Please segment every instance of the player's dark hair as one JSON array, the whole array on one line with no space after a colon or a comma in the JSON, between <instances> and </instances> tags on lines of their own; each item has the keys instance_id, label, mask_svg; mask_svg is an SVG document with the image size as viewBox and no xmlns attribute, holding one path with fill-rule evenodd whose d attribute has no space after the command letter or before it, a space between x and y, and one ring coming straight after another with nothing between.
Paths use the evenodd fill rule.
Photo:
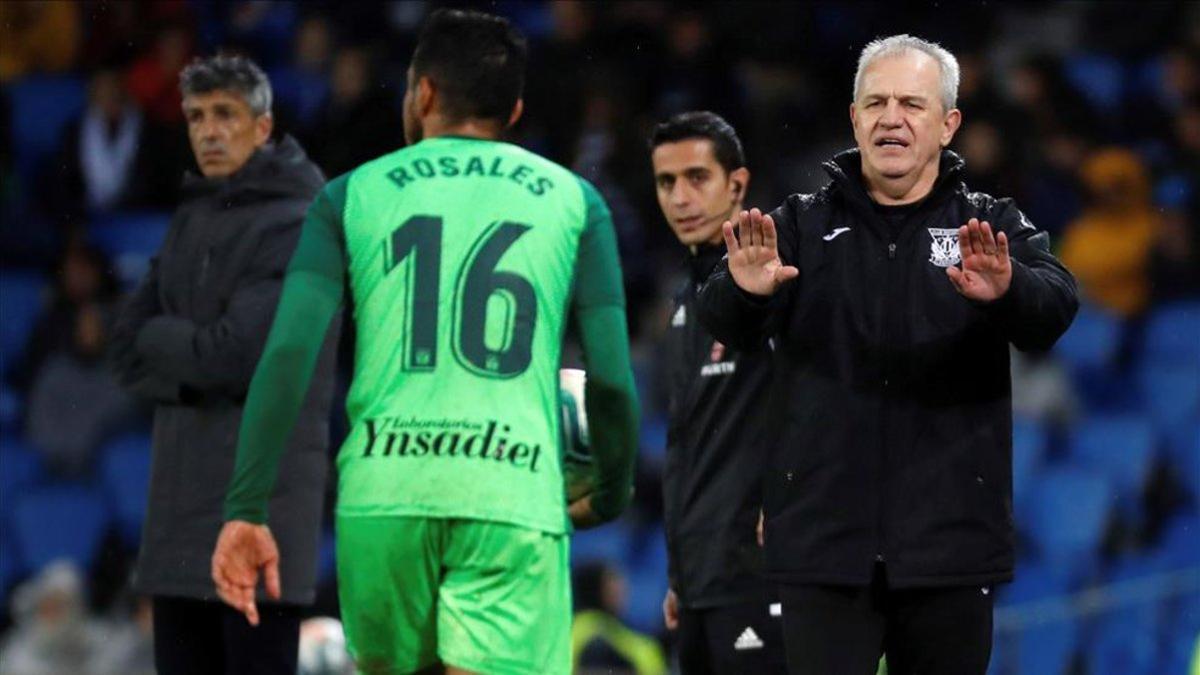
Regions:
<instances>
[{"instance_id":1,"label":"player's dark hair","mask_svg":"<svg viewBox=\"0 0 1200 675\"><path fill-rule=\"evenodd\" d=\"M652 132L649 143L651 151L663 144L693 139L706 139L712 142L716 160L728 173L745 166L745 158L742 144L734 128L724 119L715 113L707 111L691 111L678 114L657 125Z\"/></svg>"},{"instance_id":2,"label":"player's dark hair","mask_svg":"<svg viewBox=\"0 0 1200 675\"><path fill-rule=\"evenodd\" d=\"M421 32L413 55L412 66L414 78L427 77L435 83L440 97L441 113L451 120L480 119L497 120L506 125L516 102L522 95L527 57L527 42L518 30L506 19L474 11L440 9L432 13Z\"/></svg>"}]
</instances>

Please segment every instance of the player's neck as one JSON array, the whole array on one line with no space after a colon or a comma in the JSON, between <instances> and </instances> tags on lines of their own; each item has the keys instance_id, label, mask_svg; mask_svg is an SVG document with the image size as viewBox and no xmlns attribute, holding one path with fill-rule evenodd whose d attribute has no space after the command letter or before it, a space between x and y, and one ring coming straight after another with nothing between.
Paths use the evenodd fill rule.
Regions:
<instances>
[{"instance_id":1,"label":"player's neck","mask_svg":"<svg viewBox=\"0 0 1200 675\"><path fill-rule=\"evenodd\" d=\"M425 121L424 138L431 138L442 136L451 136L475 138L486 140L498 140L503 130L499 124L492 120L470 119L449 123L437 118L432 118Z\"/></svg>"}]
</instances>

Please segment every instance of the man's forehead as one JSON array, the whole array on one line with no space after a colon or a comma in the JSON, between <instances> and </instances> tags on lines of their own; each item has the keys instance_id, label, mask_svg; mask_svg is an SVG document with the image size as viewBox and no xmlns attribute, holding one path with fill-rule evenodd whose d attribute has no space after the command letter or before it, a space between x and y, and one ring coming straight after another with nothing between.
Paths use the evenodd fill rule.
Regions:
<instances>
[{"instance_id":1,"label":"man's forehead","mask_svg":"<svg viewBox=\"0 0 1200 675\"><path fill-rule=\"evenodd\" d=\"M210 91L195 93L184 96L182 103L183 109L223 106L245 107L249 110L249 105L240 94L227 90L218 89Z\"/></svg>"},{"instance_id":2,"label":"man's forehead","mask_svg":"<svg viewBox=\"0 0 1200 675\"><path fill-rule=\"evenodd\" d=\"M706 138L690 138L663 143L655 147L652 153L652 161L657 173L664 173L681 172L696 168L711 169L717 164L713 142Z\"/></svg>"},{"instance_id":3,"label":"man's forehead","mask_svg":"<svg viewBox=\"0 0 1200 675\"><path fill-rule=\"evenodd\" d=\"M917 51L882 57L871 63L863 73L862 88L860 95L903 93L910 95L936 96L940 87L940 72L938 62L928 55Z\"/></svg>"}]
</instances>

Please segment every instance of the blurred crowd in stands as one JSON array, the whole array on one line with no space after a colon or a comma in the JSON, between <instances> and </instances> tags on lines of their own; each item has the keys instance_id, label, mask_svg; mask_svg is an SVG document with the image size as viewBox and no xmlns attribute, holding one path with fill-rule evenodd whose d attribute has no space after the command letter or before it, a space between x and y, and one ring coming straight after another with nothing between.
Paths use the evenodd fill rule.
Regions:
<instances>
[{"instance_id":1,"label":"blurred crowd in stands","mask_svg":"<svg viewBox=\"0 0 1200 675\"><path fill-rule=\"evenodd\" d=\"M941 43L957 55L963 71L958 103L965 120L952 148L966 159L968 186L1015 200L1080 281L1086 304L1075 327L1052 353L1014 356L1016 514L1024 553L1009 603L1059 597L1096 585L1190 568L1192 576L1140 614L1087 614L1055 624L1063 633L1047 648L1047 630L1020 630L997 642L997 673L1052 673L1074 663L1094 672L1180 672L1200 636L1200 184L1200 4L1181 2L1031 3L679 3L662 0L599 3L498 0L471 5L511 17L532 41L525 113L511 140L572 168L595 184L611 206L618 231L645 422L635 510L616 525L577 537L574 558L627 577L628 593L607 608L637 629L668 641L658 609L666 585L659 489L665 429L656 355L674 288L682 278L681 251L656 208L645 137L653 123L681 110L710 109L728 118L742 135L752 176L747 205L772 208L791 192L811 191L826 181L819 163L853 143L847 112L857 52L872 38L906 31ZM0 2L0 366L0 600L0 670L7 672L144 672L148 661L144 604L123 589L140 521L148 449L146 409L116 386L103 361L106 331L122 292L137 280L162 236L184 172L195 169L186 141L176 75L189 58L221 49L247 53L266 69L274 86L276 130L295 136L330 178L403 145L399 107L415 33L434 2L82 0L79 2ZM80 527L79 508L102 513L95 532L66 545L68 564L46 532ZM323 567L327 587L314 613L337 612L329 541ZM38 671L37 658L59 660Z\"/></svg>"}]
</instances>

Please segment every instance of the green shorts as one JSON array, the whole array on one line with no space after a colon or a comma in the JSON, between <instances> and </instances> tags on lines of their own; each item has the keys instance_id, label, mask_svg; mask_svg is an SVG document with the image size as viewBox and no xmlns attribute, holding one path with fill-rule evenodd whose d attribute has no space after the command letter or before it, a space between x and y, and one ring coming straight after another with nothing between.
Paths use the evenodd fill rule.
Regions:
<instances>
[{"instance_id":1,"label":"green shorts","mask_svg":"<svg viewBox=\"0 0 1200 675\"><path fill-rule=\"evenodd\" d=\"M348 646L361 672L371 674L409 673L439 663L486 674L567 674L570 670L571 593L569 567L569 537L490 521L399 516L395 517L338 517L336 524L337 571L342 615Z\"/></svg>"}]
</instances>

